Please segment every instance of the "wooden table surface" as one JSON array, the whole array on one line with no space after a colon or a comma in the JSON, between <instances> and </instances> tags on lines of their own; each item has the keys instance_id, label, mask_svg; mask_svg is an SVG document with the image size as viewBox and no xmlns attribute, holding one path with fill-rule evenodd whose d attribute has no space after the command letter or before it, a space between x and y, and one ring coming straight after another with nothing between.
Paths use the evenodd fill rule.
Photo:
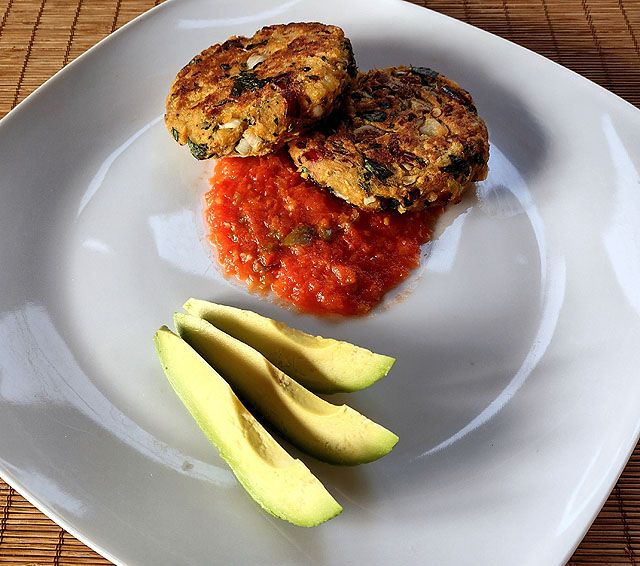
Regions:
<instances>
[{"instance_id":1,"label":"wooden table surface","mask_svg":"<svg viewBox=\"0 0 640 566\"><path fill-rule=\"evenodd\" d=\"M460 19L529 48L587 77L640 107L640 0L413 0L415 3ZM0 0L0 118L57 71L100 40L136 16L157 4L157 0ZM110 563L79 542L29 504L21 495L0 480L0 564L58 565L104 565ZM640 560L640 444L635 451L599 515L569 562L573 566L621 564L636 565Z\"/></svg>"}]
</instances>

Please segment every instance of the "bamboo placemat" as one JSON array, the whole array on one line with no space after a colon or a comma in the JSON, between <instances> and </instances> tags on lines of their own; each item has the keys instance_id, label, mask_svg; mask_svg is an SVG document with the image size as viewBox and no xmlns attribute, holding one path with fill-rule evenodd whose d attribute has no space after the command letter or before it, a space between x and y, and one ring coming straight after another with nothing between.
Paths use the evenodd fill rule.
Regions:
<instances>
[{"instance_id":1,"label":"bamboo placemat","mask_svg":"<svg viewBox=\"0 0 640 566\"><path fill-rule=\"evenodd\" d=\"M417 4L439 11L525 46L587 77L640 107L640 0L411 0ZM162 0L0 0L0 118L52 75L101 39ZM110 565L108 561L83 545L32 506L17 492L0 480L0 564L42 566L87 565ZM640 443L602 510L568 564L574 566L621 564L636 565L640 562Z\"/></svg>"}]
</instances>

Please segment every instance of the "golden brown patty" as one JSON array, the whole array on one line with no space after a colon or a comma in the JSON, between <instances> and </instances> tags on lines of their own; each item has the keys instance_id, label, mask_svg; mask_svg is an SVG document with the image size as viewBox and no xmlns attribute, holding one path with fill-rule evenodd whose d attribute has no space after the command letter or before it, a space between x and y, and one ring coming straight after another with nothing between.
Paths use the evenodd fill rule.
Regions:
<instances>
[{"instance_id":1,"label":"golden brown patty","mask_svg":"<svg viewBox=\"0 0 640 566\"><path fill-rule=\"evenodd\" d=\"M251 38L235 37L204 50L180 71L172 85L166 104L165 123L180 145L188 144L192 154L199 159L229 155L263 155L280 147L305 127L317 121L331 112L357 72L350 42L339 27L315 23L292 23L264 27Z\"/></svg>"},{"instance_id":2,"label":"golden brown patty","mask_svg":"<svg viewBox=\"0 0 640 566\"><path fill-rule=\"evenodd\" d=\"M303 173L354 205L369 210L382 210L394 208L401 212L458 201L470 182L486 179L489 144L485 124L478 116L471 96L453 81L427 68L415 67L393 67L360 74L345 98L342 108L320 125L289 143L290 154Z\"/></svg>"}]
</instances>

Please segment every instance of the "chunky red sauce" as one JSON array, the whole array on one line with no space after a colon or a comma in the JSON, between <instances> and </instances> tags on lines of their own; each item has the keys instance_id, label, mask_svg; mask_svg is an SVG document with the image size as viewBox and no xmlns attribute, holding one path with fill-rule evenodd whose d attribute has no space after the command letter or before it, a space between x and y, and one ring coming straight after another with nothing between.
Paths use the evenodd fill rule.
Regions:
<instances>
[{"instance_id":1,"label":"chunky red sauce","mask_svg":"<svg viewBox=\"0 0 640 566\"><path fill-rule=\"evenodd\" d=\"M228 158L218 161L211 179L212 190L206 194L206 217L210 240L215 247L224 272L246 282L251 290L271 291L294 304L302 311L319 314L335 313L345 315L365 314L382 299L385 293L404 279L419 262L421 245L429 239L440 209L401 214L395 212L381 213L366 212L353 207L302 178L286 153L279 153L257 158Z\"/></svg>"}]
</instances>

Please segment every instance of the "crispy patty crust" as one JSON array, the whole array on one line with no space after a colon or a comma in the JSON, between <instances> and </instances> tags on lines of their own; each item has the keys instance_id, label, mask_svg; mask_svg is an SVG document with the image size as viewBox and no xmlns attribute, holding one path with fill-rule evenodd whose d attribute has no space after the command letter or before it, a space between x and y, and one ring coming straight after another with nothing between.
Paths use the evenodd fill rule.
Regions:
<instances>
[{"instance_id":1,"label":"crispy patty crust","mask_svg":"<svg viewBox=\"0 0 640 566\"><path fill-rule=\"evenodd\" d=\"M465 189L471 182L485 179L488 171L489 144L486 126L479 117L470 94L453 81L428 68L399 66L360 74L347 94L341 108L332 116L313 129L290 142L289 152L302 173L355 206L369 210L396 209L401 212L459 201Z\"/></svg>"},{"instance_id":2,"label":"crispy patty crust","mask_svg":"<svg viewBox=\"0 0 640 566\"><path fill-rule=\"evenodd\" d=\"M188 144L193 156L199 159L229 155L244 156L260 156L279 148L306 127L331 113L357 73L357 69L350 42L339 27L315 23L292 23L285 25L274 25L262 28L251 38L233 37L222 43L211 46L192 59L178 74L172 85L166 104L165 121L175 140L182 145Z\"/></svg>"}]
</instances>

